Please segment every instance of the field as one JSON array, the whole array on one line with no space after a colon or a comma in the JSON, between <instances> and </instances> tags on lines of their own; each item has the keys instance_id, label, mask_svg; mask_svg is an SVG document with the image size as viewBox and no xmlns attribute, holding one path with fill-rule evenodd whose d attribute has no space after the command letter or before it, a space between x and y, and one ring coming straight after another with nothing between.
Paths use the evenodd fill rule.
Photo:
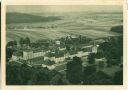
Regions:
<instances>
[{"instance_id":1,"label":"field","mask_svg":"<svg viewBox=\"0 0 128 90\"><path fill-rule=\"evenodd\" d=\"M123 24L123 15L122 11L121 6L102 6L98 7L98 6L93 7L90 6L92 10L90 10L90 12L88 6L82 6L85 8L87 7L88 9L88 10L84 9L81 10L81 7L79 10L79 6L75 11L75 9L68 11L65 10L63 11L55 9L55 11L50 12L48 8L47 11L33 12L27 12L22 10L22 12L14 11L9 9L7 13L7 37L7 42L13 40L18 40L22 37L28 37L32 40L30 41L34 41L42 39L55 39L67 36L68 35L79 35L86 36L93 39L111 36L121 35L120 34L115 32L111 32L110 29L115 26L118 26ZM112 7L116 7L116 8L109 10L108 9ZM60 7L63 9L61 6L58 6L58 8ZM14 28L16 27L21 27L19 28ZM95 7L97 7L96 11L95 8ZM9 27L14 27L12 28L8 28Z\"/></svg>"}]
</instances>

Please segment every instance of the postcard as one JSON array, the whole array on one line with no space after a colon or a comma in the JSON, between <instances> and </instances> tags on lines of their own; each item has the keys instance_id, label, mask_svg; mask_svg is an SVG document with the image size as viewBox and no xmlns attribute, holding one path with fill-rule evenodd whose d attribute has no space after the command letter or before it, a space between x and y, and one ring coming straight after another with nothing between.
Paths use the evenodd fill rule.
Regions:
<instances>
[{"instance_id":1,"label":"postcard","mask_svg":"<svg viewBox=\"0 0 128 90\"><path fill-rule=\"evenodd\" d=\"M127 26L126 17L127 13L125 12L127 6L126 1L120 0L91 0L89 1L83 0L28 0L7 0L2 2L2 48L1 46L2 53L1 57L2 65L2 90L33 90L37 89L39 90L46 89L50 90L56 89L60 89L64 90L69 89L78 90L76 89L85 90L92 90L96 89L109 90L125 90L127 85L127 63L126 59L127 55L126 53L127 45L126 47L127 39L127 31L126 33Z\"/></svg>"}]
</instances>

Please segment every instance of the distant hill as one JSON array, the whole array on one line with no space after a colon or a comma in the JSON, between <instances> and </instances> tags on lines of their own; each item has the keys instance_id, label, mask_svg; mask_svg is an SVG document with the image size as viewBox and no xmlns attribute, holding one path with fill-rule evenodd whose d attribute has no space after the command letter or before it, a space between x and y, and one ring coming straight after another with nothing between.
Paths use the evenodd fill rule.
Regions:
<instances>
[{"instance_id":1,"label":"distant hill","mask_svg":"<svg viewBox=\"0 0 128 90\"><path fill-rule=\"evenodd\" d=\"M122 35L123 31L123 26L121 25L119 26L115 26L111 28L111 31L114 32L121 33Z\"/></svg>"},{"instance_id":2,"label":"distant hill","mask_svg":"<svg viewBox=\"0 0 128 90\"><path fill-rule=\"evenodd\" d=\"M31 23L42 22L46 22L60 20L60 17L54 16L47 16L49 17L42 16L38 16L29 14L21 13L6 13L7 20L6 18L7 21L6 22L7 24L14 23Z\"/></svg>"}]
</instances>

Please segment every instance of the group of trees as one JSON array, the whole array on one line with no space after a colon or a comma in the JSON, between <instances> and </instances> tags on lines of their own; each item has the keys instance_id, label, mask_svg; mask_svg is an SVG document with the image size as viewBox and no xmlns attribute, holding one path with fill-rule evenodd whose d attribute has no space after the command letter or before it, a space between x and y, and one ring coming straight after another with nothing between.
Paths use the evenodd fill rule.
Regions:
<instances>
[{"instance_id":1,"label":"group of trees","mask_svg":"<svg viewBox=\"0 0 128 90\"><path fill-rule=\"evenodd\" d=\"M121 63L121 58L123 55L123 37L122 36L118 36L116 37L111 37L108 39L109 40L105 42L100 44L99 49L98 47L98 51L102 51L102 53L101 53L107 60L108 66L112 66L110 65L115 64L117 65Z\"/></svg>"},{"instance_id":2,"label":"group of trees","mask_svg":"<svg viewBox=\"0 0 128 90\"><path fill-rule=\"evenodd\" d=\"M6 61L8 62L10 58L11 58L14 51L12 48L6 48Z\"/></svg>"},{"instance_id":3,"label":"group of trees","mask_svg":"<svg viewBox=\"0 0 128 90\"><path fill-rule=\"evenodd\" d=\"M97 70L96 66L97 68L97 66L91 62L88 66L84 67L82 67L82 62L80 58L78 57L74 57L72 61L68 62L67 65L66 76L70 83L74 85L74 84L77 85L81 84L88 85L122 85L123 83L123 73L122 69L116 72L115 72L114 76L110 76L101 70Z\"/></svg>"},{"instance_id":4,"label":"group of trees","mask_svg":"<svg viewBox=\"0 0 128 90\"><path fill-rule=\"evenodd\" d=\"M6 59L8 62L10 57L11 59L13 52L17 51L18 48L17 47L18 42L15 40L13 41L9 41L6 46ZM21 38L20 38L19 42L22 47L23 45L24 44L30 45L30 40L27 36L25 39ZM10 48L10 46L11 46L11 47Z\"/></svg>"},{"instance_id":5,"label":"group of trees","mask_svg":"<svg viewBox=\"0 0 128 90\"><path fill-rule=\"evenodd\" d=\"M34 42L31 43L31 47L37 48L41 47L45 49L49 48L49 45L54 42L51 40L45 39L41 39L43 40L38 40Z\"/></svg>"},{"instance_id":6,"label":"group of trees","mask_svg":"<svg viewBox=\"0 0 128 90\"><path fill-rule=\"evenodd\" d=\"M19 43L22 47L23 44L31 45L29 44L31 43L29 38L27 37L25 38L20 38ZM12 46L16 46L18 42L15 40L14 41L10 41L7 43L7 47Z\"/></svg>"},{"instance_id":7,"label":"group of trees","mask_svg":"<svg viewBox=\"0 0 128 90\"><path fill-rule=\"evenodd\" d=\"M15 46L17 45L17 41L11 41L7 43L6 48L6 61L8 62L10 58L11 58L14 51L16 51L16 47ZM11 45L11 49L10 47Z\"/></svg>"},{"instance_id":8,"label":"group of trees","mask_svg":"<svg viewBox=\"0 0 128 90\"><path fill-rule=\"evenodd\" d=\"M13 40L15 41L10 41L7 43L7 47L12 46L13 46L17 45L17 41Z\"/></svg>"},{"instance_id":9,"label":"group of trees","mask_svg":"<svg viewBox=\"0 0 128 90\"><path fill-rule=\"evenodd\" d=\"M6 84L9 85L59 85L68 84L67 79L66 81L66 77L65 79L62 74L54 70L52 70L52 71L47 68L44 68L40 66L38 67L35 66L31 67L26 64L27 63L21 64L14 62L9 62L11 63L7 63L6 74Z\"/></svg>"},{"instance_id":10,"label":"group of trees","mask_svg":"<svg viewBox=\"0 0 128 90\"><path fill-rule=\"evenodd\" d=\"M27 37L25 38L20 38L19 43L22 47L23 44L30 45L31 42L29 38Z\"/></svg>"},{"instance_id":11,"label":"group of trees","mask_svg":"<svg viewBox=\"0 0 128 90\"><path fill-rule=\"evenodd\" d=\"M123 34L123 26L121 24L120 26L116 26L111 28L111 31L114 32L120 33Z\"/></svg>"},{"instance_id":12,"label":"group of trees","mask_svg":"<svg viewBox=\"0 0 128 90\"><path fill-rule=\"evenodd\" d=\"M62 41L66 44L86 44L90 42L91 40L91 39L84 36L78 35L80 36L78 36L74 38L71 37L73 36L68 36L65 38L59 40L64 40Z\"/></svg>"},{"instance_id":13,"label":"group of trees","mask_svg":"<svg viewBox=\"0 0 128 90\"><path fill-rule=\"evenodd\" d=\"M79 57L73 57L73 61L68 62L67 65L66 76L70 83L75 84L80 84L82 80L82 62Z\"/></svg>"},{"instance_id":14,"label":"group of trees","mask_svg":"<svg viewBox=\"0 0 128 90\"><path fill-rule=\"evenodd\" d=\"M88 56L88 63L91 64L95 64L95 60L96 54L94 53L90 53Z\"/></svg>"},{"instance_id":15,"label":"group of trees","mask_svg":"<svg viewBox=\"0 0 128 90\"><path fill-rule=\"evenodd\" d=\"M79 58L78 57L73 59L73 61L69 62L67 65L67 79L68 79L70 83L75 84L93 85L122 85L123 83L123 71L122 66L119 71L115 72L114 76L110 76L101 70L97 70L96 66L95 65L95 58L101 58L105 57L107 59L107 63L108 67L112 65L120 65L121 63L121 58L123 55L123 37L122 35L120 36L116 36L107 38L106 42L101 43L98 48L98 52L96 54L94 53L90 53L88 56L88 63L89 65L85 67L82 68L81 65L82 67L81 59ZM113 27L111 30L111 31L116 32L115 30L117 30L118 33L122 33L123 27L121 26L117 26L119 27ZM104 67L103 66L103 62L100 62L99 65L100 68Z\"/></svg>"}]
</instances>

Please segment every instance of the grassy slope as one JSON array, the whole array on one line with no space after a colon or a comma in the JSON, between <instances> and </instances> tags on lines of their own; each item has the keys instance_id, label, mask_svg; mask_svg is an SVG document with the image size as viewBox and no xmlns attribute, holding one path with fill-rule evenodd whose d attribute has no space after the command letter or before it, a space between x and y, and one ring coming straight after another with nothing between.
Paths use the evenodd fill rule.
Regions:
<instances>
[{"instance_id":1,"label":"grassy slope","mask_svg":"<svg viewBox=\"0 0 128 90\"><path fill-rule=\"evenodd\" d=\"M68 34L79 35L87 36L93 38L97 38L110 36L115 35L119 35L119 34L115 32L111 32L110 29L111 27L121 25L122 23L122 13L108 12L110 13L100 13L102 12L96 13L98 12L88 13L81 12L79 13L69 13L67 14L65 13L59 16L51 16L53 17L57 17L52 20L50 16L48 21L40 21L42 20L38 18L42 18L41 15L36 19L37 18L35 18L30 22L34 22L32 23L28 22L24 23L24 20L28 20L28 19L24 19L20 21L18 20L19 18L19 16L22 17L22 15L18 15L18 17L16 13L17 18L16 21L11 19L8 19L8 25L13 26L27 26L42 27L46 27L44 28L36 28L29 30L7 30L7 41L14 40L19 40L20 37L26 37L26 36L30 37L32 41L34 41L40 39L54 39L62 37L68 35ZM27 15L25 18L29 17L28 18L30 19L33 18L33 15L30 15L30 17L27 13ZM12 17L14 18L15 14L13 14L14 16L7 16L8 18ZM10 22L14 22L12 23L10 25ZM34 15L34 17L37 17L37 16ZM45 17L47 16L43 16L43 18ZM56 26L53 28L51 27ZM20 23L15 23L18 22ZM26 15L25 13L24 15Z\"/></svg>"},{"instance_id":2,"label":"grassy slope","mask_svg":"<svg viewBox=\"0 0 128 90\"><path fill-rule=\"evenodd\" d=\"M14 23L31 23L42 22L46 22L58 20L61 19L59 17L51 16L45 17L34 15L22 13L6 13L7 20L6 18L7 22L6 20L7 24Z\"/></svg>"}]
</instances>

